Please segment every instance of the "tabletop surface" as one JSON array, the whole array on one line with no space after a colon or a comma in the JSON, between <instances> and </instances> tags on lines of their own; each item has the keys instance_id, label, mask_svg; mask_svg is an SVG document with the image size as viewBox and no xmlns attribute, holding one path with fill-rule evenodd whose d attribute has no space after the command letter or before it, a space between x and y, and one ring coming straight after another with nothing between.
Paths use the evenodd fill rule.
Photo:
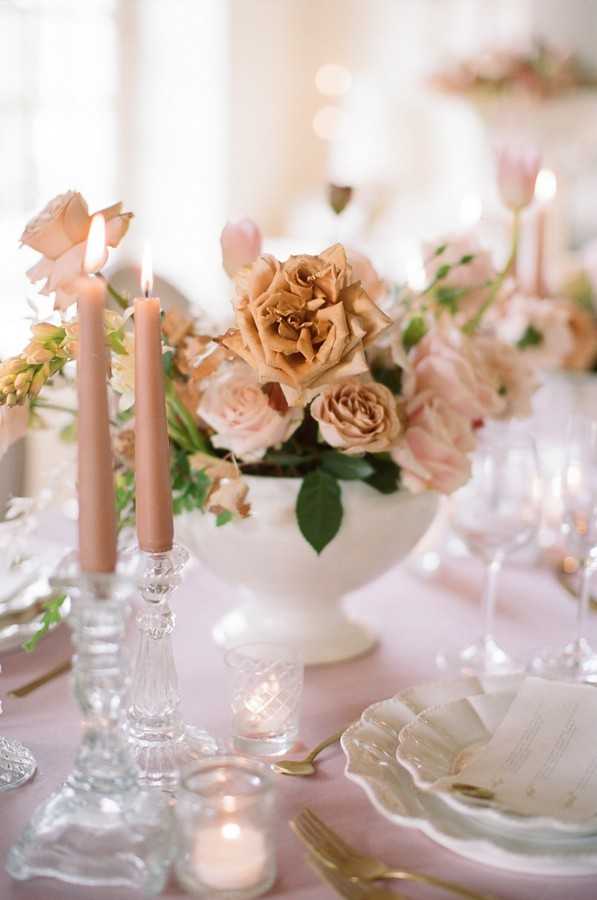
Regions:
<instances>
[{"instance_id":1,"label":"tabletop surface","mask_svg":"<svg viewBox=\"0 0 597 900\"><path fill-rule=\"evenodd\" d=\"M433 659L438 646L455 647L475 637L479 626L480 566L471 560L448 560L435 575L423 579L402 565L348 600L349 609L383 636L374 651L355 661L307 670L299 753L356 718L366 706L408 686L438 677ZM308 778L278 777L279 876L268 897L292 900L318 900L333 896L304 863L304 850L285 823L309 804L356 846L393 864L456 880L472 889L507 900L591 900L597 896L597 877L543 878L512 873L466 861L415 830L391 825L376 813L360 787L344 778L344 754L337 746L326 751L316 776ZM68 774L78 742L79 720L68 676L62 676L24 699L5 698L0 732L26 742L38 760L38 772L30 784L0 795L0 848L3 859L33 811ZM230 726L223 659L210 634L213 624L234 602L232 592L193 562L174 603L178 623L173 637L185 718L219 736L227 736ZM549 572L512 567L504 572L498 588L499 603L498 636L514 654L527 658L540 644L564 642L574 629L574 605ZM140 895L128 890L79 887L43 878L16 884L2 868L0 875L0 900L71 900L82 896L126 900ZM1 693L43 673L69 654L69 631L63 626L45 640L33 656L19 652L2 658ZM447 893L423 886L401 887L402 894L414 898L445 898ZM173 877L162 896L172 898L184 896ZM591 628L597 641L597 614L593 614Z\"/></svg>"}]
</instances>

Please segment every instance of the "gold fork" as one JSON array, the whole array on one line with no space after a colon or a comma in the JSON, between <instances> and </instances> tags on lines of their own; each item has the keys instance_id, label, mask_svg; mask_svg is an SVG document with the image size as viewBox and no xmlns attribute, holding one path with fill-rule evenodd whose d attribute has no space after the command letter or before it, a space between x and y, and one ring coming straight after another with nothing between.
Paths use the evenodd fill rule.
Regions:
<instances>
[{"instance_id":1,"label":"gold fork","mask_svg":"<svg viewBox=\"0 0 597 900\"><path fill-rule=\"evenodd\" d=\"M338 870L342 875L367 882L383 879L389 879L417 881L438 887L471 900L492 900L489 895L482 895L450 881L421 873L392 868L380 860L362 854L342 840L339 836L321 821L308 807L289 823L297 835L323 863Z\"/></svg>"},{"instance_id":2,"label":"gold fork","mask_svg":"<svg viewBox=\"0 0 597 900\"><path fill-rule=\"evenodd\" d=\"M320 861L312 852L307 858L307 862L320 878L327 883L339 894L349 900L408 900L405 895L381 888L355 880L348 879L340 874L337 869L331 868Z\"/></svg>"}]
</instances>

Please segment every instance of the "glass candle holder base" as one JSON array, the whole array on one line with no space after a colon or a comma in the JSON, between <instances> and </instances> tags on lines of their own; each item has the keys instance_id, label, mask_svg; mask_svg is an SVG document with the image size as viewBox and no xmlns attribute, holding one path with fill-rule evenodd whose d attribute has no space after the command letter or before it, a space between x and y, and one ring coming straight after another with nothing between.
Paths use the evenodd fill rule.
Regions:
<instances>
[{"instance_id":1,"label":"glass candle holder base","mask_svg":"<svg viewBox=\"0 0 597 900\"><path fill-rule=\"evenodd\" d=\"M0 791L8 790L18 787L28 781L34 774L36 770L36 762L31 752L22 744L18 741L0 737Z\"/></svg>"},{"instance_id":2,"label":"glass candle holder base","mask_svg":"<svg viewBox=\"0 0 597 900\"><path fill-rule=\"evenodd\" d=\"M204 730L183 724L174 731L152 730L147 727L147 722L141 722L138 728L129 710L128 733L130 750L140 773L138 782L144 786L167 791L175 791L184 772L195 765L201 759L215 755L219 749L217 741Z\"/></svg>"},{"instance_id":3,"label":"glass candle holder base","mask_svg":"<svg viewBox=\"0 0 597 900\"><path fill-rule=\"evenodd\" d=\"M171 814L166 801L156 797L152 792L142 792L133 782L130 789L118 795L111 793L107 795L91 792L86 785L75 787L67 783L36 811L18 844L10 850L6 868L13 879L24 880L35 877L52 877L71 883L92 886L119 886L139 889L148 894L159 894L163 888L172 854L170 833L166 826Z\"/></svg>"},{"instance_id":4,"label":"glass candle holder base","mask_svg":"<svg viewBox=\"0 0 597 900\"><path fill-rule=\"evenodd\" d=\"M185 771L206 756L213 756L218 750L217 742L207 732L186 724L181 715L177 673L171 638L175 625L175 616L169 605L169 599L180 583L180 574L189 558L188 552L179 545L174 545L171 550L160 553L148 553L133 547L128 553L129 557L140 560L140 572L137 585L142 601L137 617L139 637L133 673L127 720L127 732L130 748L139 771L139 783L145 786L168 791L175 791Z\"/></svg>"},{"instance_id":5,"label":"glass candle holder base","mask_svg":"<svg viewBox=\"0 0 597 900\"><path fill-rule=\"evenodd\" d=\"M136 584L126 568L115 573L97 574L80 571L74 554L62 567L52 586L68 592L74 598L70 620L75 650L73 666L75 696L81 708L82 737L73 768L65 783L37 808L17 843L9 851L6 870L17 880L45 876L76 884L119 886L143 889L147 893L158 894L165 885L173 853L172 813L166 797L140 789L124 726L124 704L128 686L127 668L124 641L129 597Z\"/></svg>"}]
</instances>

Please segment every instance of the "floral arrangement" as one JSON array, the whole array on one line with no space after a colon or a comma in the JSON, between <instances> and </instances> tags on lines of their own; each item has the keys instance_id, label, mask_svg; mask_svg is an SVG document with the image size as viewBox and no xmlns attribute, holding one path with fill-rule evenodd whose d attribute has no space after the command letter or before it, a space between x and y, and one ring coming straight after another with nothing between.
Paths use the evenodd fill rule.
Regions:
<instances>
[{"instance_id":1,"label":"floral arrangement","mask_svg":"<svg viewBox=\"0 0 597 900\"><path fill-rule=\"evenodd\" d=\"M296 255L282 261L262 252L260 231L250 220L225 226L221 238L224 266L233 283L232 326L222 335L205 334L193 318L173 309L163 314L164 366L175 514L200 509L214 513L218 527L252 514L247 475L301 479L296 508L297 525L316 552L320 554L342 526L342 481L359 479L375 491L390 494L399 490L453 492L467 481L479 430L488 419L528 415L536 378L521 345L503 340L493 326L511 277L512 256L498 272L489 254L470 239L451 238L426 248L428 284L421 292L383 282L367 258L336 243L316 255ZM28 273L31 280L46 279L43 292L54 291L56 308L51 320L33 324L31 341L19 355L0 363L0 404L10 411L27 405L34 416L47 404L41 394L53 378L64 377L77 353L76 279L81 276L84 244L90 220L82 195L70 192L54 199L26 228L21 240L41 253L43 259ZM111 307L105 313L106 345L111 361L111 387L121 398L114 422L117 503L123 526L134 519L134 338L130 325L131 301L107 284ZM501 167L502 194L513 211L515 255L518 216L532 196L536 171L526 158ZM119 204L107 210L111 246L117 246L132 219Z\"/></svg>"},{"instance_id":2,"label":"floral arrangement","mask_svg":"<svg viewBox=\"0 0 597 900\"><path fill-rule=\"evenodd\" d=\"M537 39L525 50L506 48L489 50L435 74L431 80L432 85L443 92L479 98L512 94L525 95L542 100L561 96L579 89L594 89L597 85L597 75L587 69L577 57L554 48Z\"/></svg>"}]
</instances>

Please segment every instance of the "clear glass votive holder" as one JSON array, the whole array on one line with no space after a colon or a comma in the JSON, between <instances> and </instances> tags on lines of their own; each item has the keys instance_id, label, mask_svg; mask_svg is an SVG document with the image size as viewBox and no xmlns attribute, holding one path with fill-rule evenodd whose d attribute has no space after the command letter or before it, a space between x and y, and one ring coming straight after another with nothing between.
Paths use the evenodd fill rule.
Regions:
<instances>
[{"instance_id":1,"label":"clear glass votive holder","mask_svg":"<svg viewBox=\"0 0 597 900\"><path fill-rule=\"evenodd\" d=\"M240 752L258 756L276 756L286 753L294 744L297 739L303 687L304 663L300 651L288 645L272 643L251 643L228 650L224 658L230 673L234 747Z\"/></svg>"},{"instance_id":2,"label":"clear glass votive holder","mask_svg":"<svg viewBox=\"0 0 597 900\"><path fill-rule=\"evenodd\" d=\"M177 877L182 887L193 896L216 898L220 900L249 900L267 893L276 879L276 866L274 833L275 801L272 775L266 766L254 760L233 756L222 756L201 761L183 778L177 799L176 810L178 848L175 865Z\"/></svg>"}]
</instances>

